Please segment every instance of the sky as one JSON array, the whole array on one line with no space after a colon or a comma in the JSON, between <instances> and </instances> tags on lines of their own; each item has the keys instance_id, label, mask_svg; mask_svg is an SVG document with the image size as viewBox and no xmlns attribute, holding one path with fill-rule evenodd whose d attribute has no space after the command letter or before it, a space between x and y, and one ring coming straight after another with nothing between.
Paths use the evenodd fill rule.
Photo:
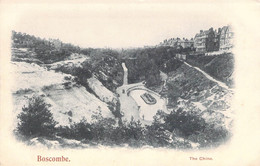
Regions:
<instances>
[{"instance_id":1,"label":"sky","mask_svg":"<svg viewBox=\"0 0 260 166\"><path fill-rule=\"evenodd\" d=\"M221 10L225 10L226 6L207 4L182 4L178 3L148 4L95 4L55 5L19 5L13 6L13 19L14 21L12 29L19 32L23 32L43 38L58 38L62 41L83 47L93 47L124 48L149 46L158 44L165 39L179 37L192 38L201 30L206 30L211 27L218 28L231 23Z\"/></svg>"}]
</instances>

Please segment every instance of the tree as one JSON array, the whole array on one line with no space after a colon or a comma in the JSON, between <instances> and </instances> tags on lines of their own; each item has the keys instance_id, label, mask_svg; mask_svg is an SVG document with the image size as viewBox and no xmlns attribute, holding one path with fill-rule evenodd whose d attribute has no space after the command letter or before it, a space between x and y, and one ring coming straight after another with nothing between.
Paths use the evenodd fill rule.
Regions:
<instances>
[{"instance_id":1,"label":"tree","mask_svg":"<svg viewBox=\"0 0 260 166\"><path fill-rule=\"evenodd\" d=\"M116 123L116 120L112 118L104 118L102 115L101 111L99 111L96 115L92 115L92 122L91 126L93 130L93 140L97 141L97 142L101 141L99 142L107 143L107 142L109 139Z\"/></svg>"},{"instance_id":2,"label":"tree","mask_svg":"<svg viewBox=\"0 0 260 166\"><path fill-rule=\"evenodd\" d=\"M168 90L168 97L171 102L169 102L169 105L173 105L174 106L176 104L177 100L181 95L182 93L181 89L177 86L174 84L176 84L176 80L175 83L168 82L167 84Z\"/></svg>"},{"instance_id":3,"label":"tree","mask_svg":"<svg viewBox=\"0 0 260 166\"><path fill-rule=\"evenodd\" d=\"M152 125L148 126L146 126L146 130L145 137L148 144L153 146L156 147L166 147L170 145L170 133L166 128L164 124L164 119L166 115L163 111L159 110L158 111L154 117L153 116L153 121Z\"/></svg>"},{"instance_id":4,"label":"tree","mask_svg":"<svg viewBox=\"0 0 260 166\"><path fill-rule=\"evenodd\" d=\"M187 136L201 132L205 129L206 125L206 124L205 120L197 115L196 114L195 112L189 112L183 111L181 108L176 111L173 111L164 118L165 123L164 124L167 129L171 132L175 129L177 129L184 135L182 136Z\"/></svg>"},{"instance_id":5,"label":"tree","mask_svg":"<svg viewBox=\"0 0 260 166\"><path fill-rule=\"evenodd\" d=\"M91 140L93 137L91 124L87 122L87 121L84 117L79 123L75 123L75 124L71 126L71 130L73 130L75 134L74 137L75 135L75 139L80 140L84 139L89 140Z\"/></svg>"},{"instance_id":6,"label":"tree","mask_svg":"<svg viewBox=\"0 0 260 166\"><path fill-rule=\"evenodd\" d=\"M18 119L21 121L18 123L17 132L21 134L28 137L47 136L52 136L54 133L55 126L57 123L53 118L52 114L49 109L47 104L46 104L42 98L38 97L34 97L30 99L29 98L29 103L27 107L23 106L22 111L18 116Z\"/></svg>"},{"instance_id":7,"label":"tree","mask_svg":"<svg viewBox=\"0 0 260 166\"><path fill-rule=\"evenodd\" d=\"M144 130L143 126L142 128L142 123L138 120L139 121L135 121L133 117L131 117L131 121L128 123L127 128L128 129L127 132L127 136L131 139L140 140L138 141L143 140Z\"/></svg>"}]
</instances>

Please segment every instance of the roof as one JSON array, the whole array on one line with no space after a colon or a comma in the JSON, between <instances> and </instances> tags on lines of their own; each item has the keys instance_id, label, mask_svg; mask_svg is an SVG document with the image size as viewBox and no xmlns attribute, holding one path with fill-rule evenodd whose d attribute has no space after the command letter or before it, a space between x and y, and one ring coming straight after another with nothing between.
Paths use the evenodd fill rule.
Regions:
<instances>
[{"instance_id":1,"label":"roof","mask_svg":"<svg viewBox=\"0 0 260 166\"><path fill-rule=\"evenodd\" d=\"M221 33L222 31L225 32L228 28L228 26L223 26L221 29Z\"/></svg>"},{"instance_id":2,"label":"roof","mask_svg":"<svg viewBox=\"0 0 260 166\"><path fill-rule=\"evenodd\" d=\"M226 33L229 29L229 32L232 31L232 27L228 25L229 26L223 26L221 29L221 34Z\"/></svg>"}]
</instances>

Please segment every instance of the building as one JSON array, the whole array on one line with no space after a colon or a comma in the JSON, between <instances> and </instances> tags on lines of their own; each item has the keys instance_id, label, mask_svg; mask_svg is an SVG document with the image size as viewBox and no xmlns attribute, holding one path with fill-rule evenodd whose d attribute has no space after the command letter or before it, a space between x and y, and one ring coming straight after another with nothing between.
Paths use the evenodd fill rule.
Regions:
<instances>
[{"instance_id":1,"label":"building","mask_svg":"<svg viewBox=\"0 0 260 166\"><path fill-rule=\"evenodd\" d=\"M179 45L183 46L181 47L184 48L193 47L194 43L193 38L192 38L189 40L185 38L183 38L183 39L179 41Z\"/></svg>"},{"instance_id":2,"label":"building","mask_svg":"<svg viewBox=\"0 0 260 166\"><path fill-rule=\"evenodd\" d=\"M206 35L204 34L206 34L203 30L199 30L201 31L195 35L194 40L194 47L197 53L198 52L206 52Z\"/></svg>"},{"instance_id":3,"label":"building","mask_svg":"<svg viewBox=\"0 0 260 166\"><path fill-rule=\"evenodd\" d=\"M208 29L210 30L204 30L206 31L200 30L200 32L195 35L194 40L194 47L196 50L196 52L210 52L215 50L215 44L216 46L215 41L216 41L215 34L213 28Z\"/></svg>"},{"instance_id":4,"label":"building","mask_svg":"<svg viewBox=\"0 0 260 166\"><path fill-rule=\"evenodd\" d=\"M220 50L229 50L233 48L234 37L234 33L231 27L232 26L225 26L221 28L220 39L219 46L220 44L219 49Z\"/></svg>"},{"instance_id":5,"label":"building","mask_svg":"<svg viewBox=\"0 0 260 166\"><path fill-rule=\"evenodd\" d=\"M215 34L213 28L211 28L207 31L205 32L207 32L206 37L207 37L206 40L206 51L209 52L215 51Z\"/></svg>"},{"instance_id":6,"label":"building","mask_svg":"<svg viewBox=\"0 0 260 166\"><path fill-rule=\"evenodd\" d=\"M176 47L178 42L180 39L178 38L169 38L171 39L166 39L162 42L158 45L160 46L165 46Z\"/></svg>"},{"instance_id":7,"label":"building","mask_svg":"<svg viewBox=\"0 0 260 166\"><path fill-rule=\"evenodd\" d=\"M217 30L214 31L215 37L214 41L215 45L214 47L214 51L219 51L220 46L220 42L221 28L218 28L218 32Z\"/></svg>"},{"instance_id":8,"label":"building","mask_svg":"<svg viewBox=\"0 0 260 166\"><path fill-rule=\"evenodd\" d=\"M166 46L175 47L179 47L181 46L183 48L193 47L194 43L193 38L189 39L191 40L184 38L183 39L177 38L172 38L168 39L167 41L167 39L160 43L159 46Z\"/></svg>"}]
</instances>

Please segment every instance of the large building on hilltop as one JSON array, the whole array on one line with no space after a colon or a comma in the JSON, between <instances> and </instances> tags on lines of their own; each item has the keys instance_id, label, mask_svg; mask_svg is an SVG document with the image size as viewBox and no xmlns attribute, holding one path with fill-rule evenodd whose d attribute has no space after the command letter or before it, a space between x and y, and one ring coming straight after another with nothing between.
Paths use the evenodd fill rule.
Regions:
<instances>
[{"instance_id":1,"label":"large building on hilltop","mask_svg":"<svg viewBox=\"0 0 260 166\"><path fill-rule=\"evenodd\" d=\"M198 52L202 52L200 53L209 52L223 50L228 50L232 48L233 46L233 40L234 34L231 27L229 26L225 26L221 28L218 28L218 30L213 30L213 28L211 28L208 30L200 30L200 32L195 35L194 40L194 47L197 53Z\"/></svg>"},{"instance_id":2,"label":"large building on hilltop","mask_svg":"<svg viewBox=\"0 0 260 166\"><path fill-rule=\"evenodd\" d=\"M207 32L206 32L202 30L200 30L200 32L195 35L194 40L194 47L197 53L198 52L206 52L206 44Z\"/></svg>"},{"instance_id":3,"label":"large building on hilltop","mask_svg":"<svg viewBox=\"0 0 260 166\"><path fill-rule=\"evenodd\" d=\"M191 48L191 50L195 50L198 53L204 53L216 51L224 51L229 50L234 47L233 46L234 38L234 33L230 25L226 26L222 26L224 27L216 29L215 30L211 27L210 29L206 30L200 30L200 32L196 34L194 38L189 39L183 38L184 39L178 38L174 38L166 39L158 45L156 46L165 46L177 48Z\"/></svg>"},{"instance_id":4,"label":"large building on hilltop","mask_svg":"<svg viewBox=\"0 0 260 166\"><path fill-rule=\"evenodd\" d=\"M214 32L213 28L208 29L210 30L204 30L206 31L200 30L200 32L195 35L194 40L194 47L196 50L196 52L208 52L215 51L216 42L215 31Z\"/></svg>"}]
</instances>

